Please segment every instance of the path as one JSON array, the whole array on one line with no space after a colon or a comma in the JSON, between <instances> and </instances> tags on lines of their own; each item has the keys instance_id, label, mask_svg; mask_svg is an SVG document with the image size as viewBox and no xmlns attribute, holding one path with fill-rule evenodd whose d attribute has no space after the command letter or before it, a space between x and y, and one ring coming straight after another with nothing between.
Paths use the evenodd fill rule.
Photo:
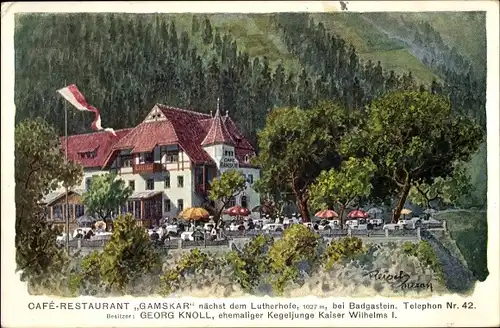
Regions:
<instances>
[{"instance_id":1,"label":"path","mask_svg":"<svg viewBox=\"0 0 500 328\"><path fill-rule=\"evenodd\" d=\"M458 293L466 293L472 289L476 280L472 273L468 268L464 267L460 260L454 257L447 248L442 245L429 231L422 231L421 234L422 239L428 242L435 251L438 258L443 267L445 283L446 286L450 291Z\"/></svg>"}]
</instances>

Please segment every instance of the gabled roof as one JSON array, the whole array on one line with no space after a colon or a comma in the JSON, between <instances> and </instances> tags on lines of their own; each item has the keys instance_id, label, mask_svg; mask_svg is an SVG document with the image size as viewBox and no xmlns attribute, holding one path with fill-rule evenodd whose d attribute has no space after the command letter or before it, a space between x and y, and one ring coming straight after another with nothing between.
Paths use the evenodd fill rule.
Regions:
<instances>
[{"instance_id":1,"label":"gabled roof","mask_svg":"<svg viewBox=\"0 0 500 328\"><path fill-rule=\"evenodd\" d=\"M174 144L179 141L175 129L169 120L163 120L165 121L151 122L143 122L133 129L124 137L114 145L113 149L115 150L132 149L131 153L149 152L153 150L156 145L163 145Z\"/></svg>"},{"instance_id":2,"label":"gabled roof","mask_svg":"<svg viewBox=\"0 0 500 328\"><path fill-rule=\"evenodd\" d=\"M106 159L113 146L122 138L129 133L133 129L121 129L115 131L116 136L106 131L102 131L85 134L73 135L68 137L68 160L74 161L86 168L97 167L101 167ZM61 147L64 153L66 143L66 137L60 137ZM89 153L93 153L90 157L85 155Z\"/></svg>"},{"instance_id":3,"label":"gabled roof","mask_svg":"<svg viewBox=\"0 0 500 328\"><path fill-rule=\"evenodd\" d=\"M202 113L167 106L158 104L158 106L162 112L171 123L176 131L179 140L179 144L187 154L192 161L198 164L214 164L213 160L203 148L201 144L205 136L208 131L208 127L204 123L204 121L211 118L210 115Z\"/></svg>"},{"instance_id":4,"label":"gabled roof","mask_svg":"<svg viewBox=\"0 0 500 328\"><path fill-rule=\"evenodd\" d=\"M227 115L223 116L217 111L215 116L188 110L157 104L144 121L134 128L116 130L117 138L106 132L99 132L88 134L70 136L68 140L69 144L69 159L78 162L87 168L92 167L105 167L112 163L121 150L129 150L133 153L148 152L153 150L155 146L178 144L181 149L189 156L190 160L197 164L216 164L202 146L220 143L234 146L237 160L243 165L245 156L254 156L254 149L247 139L241 135L237 126ZM82 156L82 154L96 152L88 156ZM64 137L61 141L64 148Z\"/></svg>"},{"instance_id":5,"label":"gabled roof","mask_svg":"<svg viewBox=\"0 0 500 328\"><path fill-rule=\"evenodd\" d=\"M211 120L211 126L201 144L203 146L207 146L217 144L224 144L234 146L234 141L228 130L226 126L225 121L220 115L219 108L217 108L215 115Z\"/></svg>"},{"instance_id":6,"label":"gabled roof","mask_svg":"<svg viewBox=\"0 0 500 328\"><path fill-rule=\"evenodd\" d=\"M52 192L45 195L43 197L40 203L49 206L66 194L66 192L64 191L59 191L57 192ZM68 190L68 195L72 193L75 193L81 196L84 192L84 190L78 189L74 189L72 190Z\"/></svg>"}]
</instances>

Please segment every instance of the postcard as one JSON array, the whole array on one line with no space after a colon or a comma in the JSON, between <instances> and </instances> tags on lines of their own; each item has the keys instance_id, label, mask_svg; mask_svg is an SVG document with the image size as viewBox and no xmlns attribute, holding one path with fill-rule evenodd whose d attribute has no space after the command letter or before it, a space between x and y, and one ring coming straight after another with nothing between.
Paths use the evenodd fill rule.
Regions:
<instances>
[{"instance_id":1,"label":"postcard","mask_svg":"<svg viewBox=\"0 0 500 328\"><path fill-rule=\"evenodd\" d=\"M498 1L354 1L120 2L2 3L2 327L205 327L490 326L499 326L499 124L499 50Z\"/></svg>"}]
</instances>

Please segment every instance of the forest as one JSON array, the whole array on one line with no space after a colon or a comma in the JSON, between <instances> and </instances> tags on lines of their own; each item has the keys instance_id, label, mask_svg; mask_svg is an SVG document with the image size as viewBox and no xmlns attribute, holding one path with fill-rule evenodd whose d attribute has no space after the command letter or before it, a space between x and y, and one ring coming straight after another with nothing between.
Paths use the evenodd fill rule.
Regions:
<instances>
[{"instance_id":1,"label":"forest","mask_svg":"<svg viewBox=\"0 0 500 328\"><path fill-rule=\"evenodd\" d=\"M256 132L263 127L267 113L276 107L297 106L307 109L326 99L335 101L352 110L362 110L372 99L392 90L424 89L449 96L456 114L466 114L485 126L485 74L474 70L468 59L444 44L439 34L429 24L409 25L405 37L410 39L413 46L417 43L423 61L439 78L427 84L415 78L411 71L401 74L383 68L380 62L363 61L354 46L305 13L282 13L266 15L267 27L277 33L289 51L301 64L297 67L291 67L284 62L269 59L272 53L254 56L238 45L238 41L230 32L216 28L208 15L191 15L191 21L179 28L174 15L162 14L151 15L113 14L22 15L17 17L15 36L15 56L16 78L15 85L16 123L26 118L43 117L61 134L64 127L64 103L54 91L70 83L76 83L89 102L101 110L103 123L116 129L133 126L139 123L155 103L208 112L215 109L217 96L221 98L221 108L229 112L256 147ZM69 133L83 133L89 130L89 114L69 109Z\"/></svg>"}]
</instances>

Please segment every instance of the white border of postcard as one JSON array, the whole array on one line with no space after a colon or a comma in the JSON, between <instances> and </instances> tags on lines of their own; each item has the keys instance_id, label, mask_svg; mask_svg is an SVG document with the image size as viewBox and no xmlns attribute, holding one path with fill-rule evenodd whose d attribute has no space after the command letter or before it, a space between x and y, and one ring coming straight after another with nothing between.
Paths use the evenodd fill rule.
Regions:
<instances>
[{"instance_id":1,"label":"white border of postcard","mask_svg":"<svg viewBox=\"0 0 500 328\"><path fill-rule=\"evenodd\" d=\"M15 113L14 96L14 12L126 12L130 13L175 12L251 12L255 13L297 11L321 12L340 11L339 1L290 1L220 2L216 1L196 2L137 2L34 2L2 3L2 54L1 59L2 71L2 111L1 115L2 139L2 181L2 239L2 327L66 327L70 326L89 327L121 326L125 327L142 326L195 326L200 323L188 320L167 321L163 320L107 320L99 312L52 310L34 311L27 309L30 302L64 301L54 298L29 296L24 285L15 272L14 223L14 117ZM465 301L473 301L476 307L475 311L433 311L426 314L417 312L401 312L398 319L388 320L367 320L353 321L348 319L331 321L327 324L311 321L305 323L300 321L290 322L287 326L478 326L496 326L500 325L499 312L499 219L499 100L498 96L499 76L499 1L348 1L348 11L487 11L487 102L488 212L488 268L490 273L486 281L478 284L472 297L467 299L452 295L427 299L434 302L452 301L461 304ZM278 320L267 320L264 316L262 320L247 322L226 320L212 321L201 326L282 326ZM329 305L333 299L317 299L310 297L299 300ZM121 301L140 302L130 296L99 301L116 302ZM369 301L398 301L379 297L370 297ZM225 300L249 303L251 298ZM81 297L72 301L89 301L90 298ZM298 300L281 300L288 303ZM141 301L152 300L146 298Z\"/></svg>"}]
</instances>

